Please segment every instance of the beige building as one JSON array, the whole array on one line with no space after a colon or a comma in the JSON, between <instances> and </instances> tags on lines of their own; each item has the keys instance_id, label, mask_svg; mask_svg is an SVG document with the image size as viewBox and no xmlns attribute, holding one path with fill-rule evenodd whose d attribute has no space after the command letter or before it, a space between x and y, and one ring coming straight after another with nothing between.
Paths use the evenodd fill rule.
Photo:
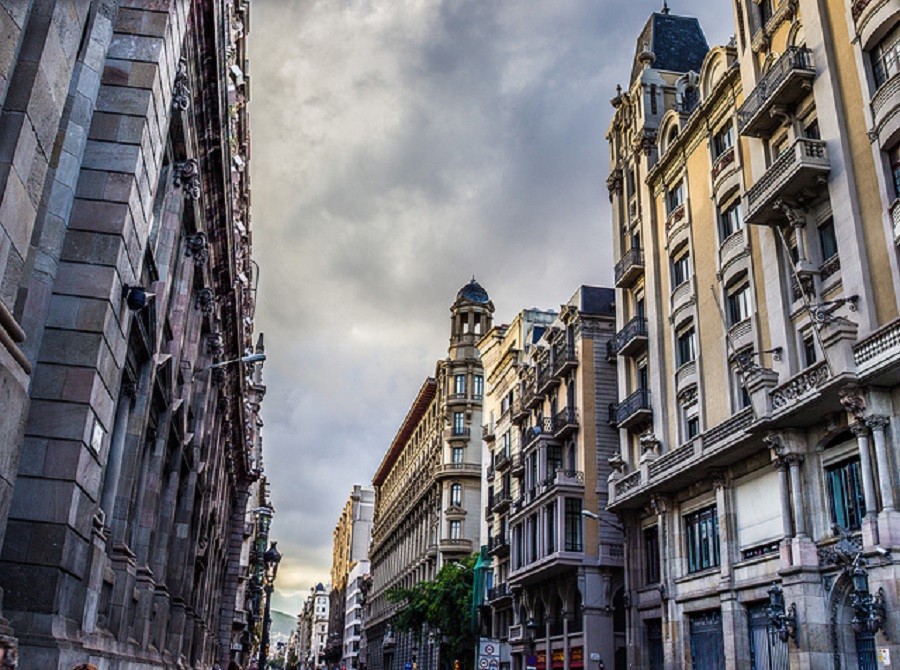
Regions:
<instances>
[{"instance_id":1,"label":"beige building","mask_svg":"<svg viewBox=\"0 0 900 670\"><path fill-rule=\"evenodd\" d=\"M487 544L492 558L492 579L487 594L488 613L483 622L482 635L500 640L500 667L514 669L585 668L602 660L611 669L617 657L624 659L625 640L621 533L613 515L605 511L610 458L618 451L617 433L607 425L607 409L616 396L615 368L607 359L607 346L614 335L614 290L583 285L558 313L523 310L510 325L493 328L479 344L489 381L485 438L491 452L486 477Z\"/></svg>"},{"instance_id":2,"label":"beige building","mask_svg":"<svg viewBox=\"0 0 900 670\"><path fill-rule=\"evenodd\" d=\"M391 621L395 608L385 596L395 586L410 587L421 581L430 580L445 563L464 558L478 550L481 525L482 423L483 369L475 344L491 327L494 308L486 292L474 279L460 290L451 308L450 344L447 357L437 362L435 375L425 381L373 479L376 494L374 526L370 554L372 581L365 632L367 641L366 666L372 670L391 670L417 661L421 670L437 670L440 659L440 639L418 642L412 634L402 635L392 630Z\"/></svg>"},{"instance_id":3,"label":"beige building","mask_svg":"<svg viewBox=\"0 0 900 670\"><path fill-rule=\"evenodd\" d=\"M898 658L900 517L897 513L900 422L900 337L897 232L900 119L900 3L874 1L734 0L735 36L730 45L707 50L697 21L664 12L652 15L638 39L629 85L612 99L616 111L609 132L618 335L619 397L614 416L622 447L610 483L610 506L626 523L629 667L699 669L875 668L886 654Z\"/></svg>"}]
</instances>

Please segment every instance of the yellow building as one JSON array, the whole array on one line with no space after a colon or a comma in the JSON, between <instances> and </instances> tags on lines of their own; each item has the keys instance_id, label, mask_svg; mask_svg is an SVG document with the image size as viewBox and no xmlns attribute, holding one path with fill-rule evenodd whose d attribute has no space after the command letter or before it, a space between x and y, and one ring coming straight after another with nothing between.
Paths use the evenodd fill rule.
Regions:
<instances>
[{"instance_id":1,"label":"yellow building","mask_svg":"<svg viewBox=\"0 0 900 670\"><path fill-rule=\"evenodd\" d=\"M699 28L694 20L663 12L652 15L638 39L629 86L611 100L616 110L609 132L617 301L619 398L610 419L620 430L621 453L610 482L610 507L625 521L630 663L633 668L876 668L879 654L900 656L896 552L900 547L900 517L897 513L900 421L900 336L897 239L900 121L900 2L734 0L735 36L730 44L696 53L704 38L684 39Z\"/></svg>"}]
</instances>

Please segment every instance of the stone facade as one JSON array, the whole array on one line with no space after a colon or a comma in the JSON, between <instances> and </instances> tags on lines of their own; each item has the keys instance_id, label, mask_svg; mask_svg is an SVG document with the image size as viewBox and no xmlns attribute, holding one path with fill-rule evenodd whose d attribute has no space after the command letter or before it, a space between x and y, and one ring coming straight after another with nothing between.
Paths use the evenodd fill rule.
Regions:
<instances>
[{"instance_id":1,"label":"stone facade","mask_svg":"<svg viewBox=\"0 0 900 670\"><path fill-rule=\"evenodd\" d=\"M879 649L896 658L900 607L897 581L900 409L900 293L895 215L900 183L897 49L898 3L788 0L733 0L736 34L731 44L710 49L699 63L661 68L660 58L695 21L663 12L652 16L637 43L631 82L611 100L616 110L609 132L617 301L619 400L611 417L620 431L620 452L609 480L609 507L625 521L629 668L701 669L876 668ZM785 610L768 606L781 590ZM859 606L870 595L875 607Z\"/></svg>"},{"instance_id":2,"label":"stone facade","mask_svg":"<svg viewBox=\"0 0 900 670\"><path fill-rule=\"evenodd\" d=\"M87 660L106 668L210 667L214 661L246 660L240 647L246 619L241 563L249 558L248 499L266 500L254 486L261 472L258 409L264 391L258 371L239 363L212 369L208 366L253 353L254 272L250 260L246 54L247 5L243 0L191 3L184 0L24 0L0 5L0 301L0 501L0 586L3 590L1 633L16 637L23 668L67 668Z\"/></svg>"},{"instance_id":3,"label":"stone facade","mask_svg":"<svg viewBox=\"0 0 900 670\"><path fill-rule=\"evenodd\" d=\"M492 558L492 578L483 612L482 635L500 641L500 667L521 670L532 664L539 670L552 667L583 668L592 657L612 666L616 657L624 657L624 618L621 533L613 515L606 511L606 479L610 472L609 459L618 451L617 433L608 425L606 408L616 395L616 370L607 357L607 345L614 336L614 290L583 285L558 313L525 310L508 326L497 326L478 344L484 359L488 383L486 442L490 447L490 464L486 473L487 545Z\"/></svg>"},{"instance_id":4,"label":"stone facade","mask_svg":"<svg viewBox=\"0 0 900 670\"><path fill-rule=\"evenodd\" d=\"M387 601L387 592L398 586L408 587L433 578L445 563L472 555L480 546L482 454L481 428L484 373L475 343L491 328L494 307L485 291L474 279L460 290L451 308L451 334L447 358L437 362L435 376L426 379L372 481L376 492L374 527L370 555L372 578L365 631L367 643L366 666L371 670L389 670L416 661L423 670L439 668L440 642L423 645L417 656L417 637L392 631L391 621L396 606Z\"/></svg>"}]
</instances>

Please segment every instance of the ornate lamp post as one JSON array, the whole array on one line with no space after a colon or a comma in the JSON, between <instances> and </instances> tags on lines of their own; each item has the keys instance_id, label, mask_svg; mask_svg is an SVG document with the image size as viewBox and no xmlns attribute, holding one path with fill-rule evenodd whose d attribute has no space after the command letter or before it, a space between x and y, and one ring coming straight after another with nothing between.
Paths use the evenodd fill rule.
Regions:
<instances>
[{"instance_id":1,"label":"ornate lamp post","mask_svg":"<svg viewBox=\"0 0 900 670\"><path fill-rule=\"evenodd\" d=\"M277 542L272 542L269 548L265 553L263 557L264 562L265 578L264 590L265 594L265 605L260 648L259 655L259 670L265 670L267 663L267 657L268 651L271 620L270 614L271 598L277 573L278 565L282 557L276 548Z\"/></svg>"},{"instance_id":2,"label":"ornate lamp post","mask_svg":"<svg viewBox=\"0 0 900 670\"><path fill-rule=\"evenodd\" d=\"M769 628L774 631L782 642L787 642L788 638L796 640L797 632L796 606L793 602L789 608L785 609L784 593L777 583L773 583L772 587L768 590L769 602L766 612Z\"/></svg>"},{"instance_id":3,"label":"ornate lamp post","mask_svg":"<svg viewBox=\"0 0 900 670\"><path fill-rule=\"evenodd\" d=\"M880 630L885 630L886 614L884 603L884 591L881 587L873 596L869 591L868 574L861 560L862 556L858 555L848 570L853 584L853 591L850 596L854 614L851 624L856 634L867 632L873 635Z\"/></svg>"}]
</instances>

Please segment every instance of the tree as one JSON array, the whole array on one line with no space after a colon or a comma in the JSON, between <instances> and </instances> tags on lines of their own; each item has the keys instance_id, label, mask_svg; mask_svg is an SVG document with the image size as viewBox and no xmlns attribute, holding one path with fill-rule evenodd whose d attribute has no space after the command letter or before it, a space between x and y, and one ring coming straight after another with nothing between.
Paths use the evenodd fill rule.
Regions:
<instances>
[{"instance_id":1,"label":"tree","mask_svg":"<svg viewBox=\"0 0 900 670\"><path fill-rule=\"evenodd\" d=\"M473 667L475 638L470 619L474 571L476 555L459 562L447 564L440 569L433 580L420 582L409 588L396 587L387 593L388 601L399 605L392 622L395 629L402 632L412 632L419 640L426 624L430 630L440 634L444 639L451 659L461 661L461 667Z\"/></svg>"}]
</instances>

